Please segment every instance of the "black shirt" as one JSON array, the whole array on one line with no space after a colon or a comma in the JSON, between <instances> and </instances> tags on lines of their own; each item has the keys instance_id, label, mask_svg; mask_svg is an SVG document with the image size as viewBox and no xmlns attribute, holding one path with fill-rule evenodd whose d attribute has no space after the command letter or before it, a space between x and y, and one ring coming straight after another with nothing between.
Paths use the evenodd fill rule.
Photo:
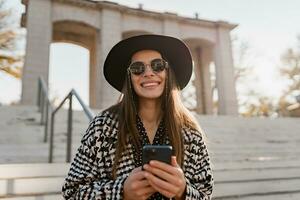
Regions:
<instances>
[{"instance_id":1,"label":"black shirt","mask_svg":"<svg viewBox=\"0 0 300 200\"><path fill-rule=\"evenodd\" d=\"M133 148L135 166L138 167L142 165L142 147L146 145L150 145L151 144L147 135L147 133L142 121L139 116L137 116L136 123L138 132L140 133L140 140L141 148L139 149ZM159 145L168 144L165 125L164 120L161 120L158 127L153 140L153 145ZM169 199L157 192L147 199L150 200L152 200Z\"/></svg>"}]
</instances>

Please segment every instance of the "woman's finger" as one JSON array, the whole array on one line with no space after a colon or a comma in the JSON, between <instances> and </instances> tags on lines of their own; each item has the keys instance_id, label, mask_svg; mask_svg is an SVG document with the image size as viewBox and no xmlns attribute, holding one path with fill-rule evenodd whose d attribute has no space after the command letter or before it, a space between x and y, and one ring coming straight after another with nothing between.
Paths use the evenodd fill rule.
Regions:
<instances>
[{"instance_id":1,"label":"woman's finger","mask_svg":"<svg viewBox=\"0 0 300 200\"><path fill-rule=\"evenodd\" d=\"M150 186L146 187L145 187L139 190L138 193L139 196L147 196L151 195L157 191L148 183L146 183Z\"/></svg>"},{"instance_id":2,"label":"woman's finger","mask_svg":"<svg viewBox=\"0 0 300 200\"><path fill-rule=\"evenodd\" d=\"M145 176L149 182L152 187L154 187L154 189L158 189L159 188L161 190L167 191L171 193L176 194L178 192L179 188L179 186L173 184L162 179L150 173L146 172L145 175Z\"/></svg>"},{"instance_id":3,"label":"woman's finger","mask_svg":"<svg viewBox=\"0 0 300 200\"><path fill-rule=\"evenodd\" d=\"M156 185L155 183L150 180L149 181L150 185L158 192L164 196L169 198L173 198L174 197L176 193L174 192L172 192L160 187L161 186Z\"/></svg>"},{"instance_id":4,"label":"woman's finger","mask_svg":"<svg viewBox=\"0 0 300 200\"><path fill-rule=\"evenodd\" d=\"M177 175L171 174L167 171L165 171L159 168L153 167L149 165L145 165L144 167L145 171L146 171L168 182L172 183L178 179Z\"/></svg>"},{"instance_id":5,"label":"woman's finger","mask_svg":"<svg viewBox=\"0 0 300 200\"><path fill-rule=\"evenodd\" d=\"M171 165L167 164L166 163L154 160L150 161L149 165L152 167L158 168L169 173L170 174L174 175L178 173L178 171L177 167L175 167Z\"/></svg>"}]
</instances>

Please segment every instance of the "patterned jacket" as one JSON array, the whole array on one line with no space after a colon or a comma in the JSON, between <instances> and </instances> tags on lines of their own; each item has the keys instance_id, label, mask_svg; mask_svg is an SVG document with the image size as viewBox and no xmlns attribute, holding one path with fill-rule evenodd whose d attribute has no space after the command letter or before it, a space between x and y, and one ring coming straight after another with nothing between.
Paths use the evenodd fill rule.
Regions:
<instances>
[{"instance_id":1,"label":"patterned jacket","mask_svg":"<svg viewBox=\"0 0 300 200\"><path fill-rule=\"evenodd\" d=\"M125 150L122 154L117 170L117 178L112 180L112 167L115 155L115 145L117 140L118 126L118 121L110 111L105 111L94 117L81 141L81 144L75 157L72 163L62 189L62 194L65 199L109 199L114 200L123 199L123 184L129 174L135 167L133 156L133 147L131 143L128 143ZM186 178L186 200L207 200L211 199L213 184L213 180L209 157L206 146L200 133L189 128L183 128L182 133L184 136L184 162L182 168Z\"/></svg>"}]
</instances>

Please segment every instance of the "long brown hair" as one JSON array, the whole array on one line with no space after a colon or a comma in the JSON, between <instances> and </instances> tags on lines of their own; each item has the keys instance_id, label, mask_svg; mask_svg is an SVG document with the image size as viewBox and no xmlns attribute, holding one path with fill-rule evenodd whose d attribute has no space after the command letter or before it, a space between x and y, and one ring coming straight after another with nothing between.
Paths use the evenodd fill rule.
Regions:
<instances>
[{"instance_id":1,"label":"long brown hair","mask_svg":"<svg viewBox=\"0 0 300 200\"><path fill-rule=\"evenodd\" d=\"M183 162L184 149L184 145L182 131L182 127L188 127L192 129L200 131L200 127L194 118L190 113L185 107L182 102L180 98L179 89L176 80L175 75L170 65L167 69L167 74L165 84L165 88L163 93L161 97L162 98L162 102L161 106L164 111L164 117L166 132L169 138L179 165L182 166ZM118 118L119 125L118 126L118 134L116 148L115 159L113 165L112 176L115 180L116 174L118 164L121 157L122 152L124 152L128 141L130 137L134 145L138 150L141 146L139 139L139 133L136 127L136 119L138 104L138 99L132 87L131 79L129 74L127 74L122 91L122 96L117 104L107 109L115 113Z\"/></svg>"}]
</instances>

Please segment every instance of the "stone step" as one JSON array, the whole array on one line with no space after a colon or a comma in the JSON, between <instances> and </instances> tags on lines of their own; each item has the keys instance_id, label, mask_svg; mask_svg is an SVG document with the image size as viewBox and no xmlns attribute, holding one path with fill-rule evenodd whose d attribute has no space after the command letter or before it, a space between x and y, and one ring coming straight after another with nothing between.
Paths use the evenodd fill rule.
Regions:
<instances>
[{"instance_id":1,"label":"stone step","mask_svg":"<svg viewBox=\"0 0 300 200\"><path fill-rule=\"evenodd\" d=\"M241 143L237 143L239 144L233 143L211 143L207 144L209 148L212 148L211 151L235 151L238 149L239 151L254 150L270 150L268 151L282 149L282 151L293 151L294 149L298 149L300 143L299 142L291 141L287 141L283 143L275 143L261 142L257 142L253 144L245 143L247 144ZM285 148L287 147L287 143L289 148ZM265 147L267 146L268 148Z\"/></svg>"},{"instance_id":2,"label":"stone step","mask_svg":"<svg viewBox=\"0 0 300 200\"><path fill-rule=\"evenodd\" d=\"M47 194L56 193L60 191L61 191L62 186L64 179L63 177L43 177L39 178L23 178L3 180L0 179L0 199L1 197L12 196L25 196L29 194L39 195L43 194Z\"/></svg>"},{"instance_id":3,"label":"stone step","mask_svg":"<svg viewBox=\"0 0 300 200\"><path fill-rule=\"evenodd\" d=\"M10 196L9 198L9 196L1 198L1 200L58 200L63 199L61 194L59 193L55 193L53 194L48 194L32 195L22 195L16 196L18 195Z\"/></svg>"},{"instance_id":4,"label":"stone step","mask_svg":"<svg viewBox=\"0 0 300 200\"><path fill-rule=\"evenodd\" d=\"M278 179L280 180L275 179L258 181L257 180L253 181L235 181L229 182L215 183L214 197L217 198L221 199L225 198L236 198L241 196L266 195L270 195L280 193L299 193L300 191L299 184L300 186L300 178L292 178L288 179Z\"/></svg>"},{"instance_id":5,"label":"stone step","mask_svg":"<svg viewBox=\"0 0 300 200\"><path fill-rule=\"evenodd\" d=\"M285 167L285 168L261 169L239 169L235 170L219 171L214 171L214 175L215 183L233 182L244 181L254 181L283 179L296 178L300 179L300 167L290 168Z\"/></svg>"},{"instance_id":6,"label":"stone step","mask_svg":"<svg viewBox=\"0 0 300 200\"><path fill-rule=\"evenodd\" d=\"M50 163L52 164L46 163L32 163L30 164L1 164L0 167L0 179L10 179L23 178L27 178L44 177L42 176L48 177L52 177L65 176L70 166L70 163Z\"/></svg>"},{"instance_id":7,"label":"stone step","mask_svg":"<svg viewBox=\"0 0 300 200\"><path fill-rule=\"evenodd\" d=\"M215 171L237 170L248 169L262 169L290 168L299 168L300 166L300 160L298 159L294 159L292 160L287 160L284 162L280 162L276 160L254 161L247 161L239 162L241 161L221 162L212 162L212 166Z\"/></svg>"},{"instance_id":8,"label":"stone step","mask_svg":"<svg viewBox=\"0 0 300 200\"><path fill-rule=\"evenodd\" d=\"M229 154L223 153L225 154L218 153L220 154L210 153L210 157L216 162L223 161L243 161L241 160L248 161L246 160L252 161L256 160L260 161L269 160L286 161L284 160L298 159L299 156L297 154L289 153L282 153L282 152L278 154L273 153L255 152L249 152L249 153Z\"/></svg>"},{"instance_id":9,"label":"stone step","mask_svg":"<svg viewBox=\"0 0 300 200\"><path fill-rule=\"evenodd\" d=\"M52 199L57 198L57 194L61 191L62 184L70 166L70 163L50 164L45 163L43 164L14 164L0 165L0 197L11 198L21 198L34 199L36 195L40 198Z\"/></svg>"},{"instance_id":10,"label":"stone step","mask_svg":"<svg viewBox=\"0 0 300 200\"><path fill-rule=\"evenodd\" d=\"M300 198L300 192L290 192L288 193L277 193L261 195L249 195L234 197L221 197L213 198L213 200L299 200Z\"/></svg>"},{"instance_id":11,"label":"stone step","mask_svg":"<svg viewBox=\"0 0 300 200\"><path fill-rule=\"evenodd\" d=\"M244 158L244 157L239 158L225 157L211 157L212 162L216 162L219 163L223 162L224 163L239 162L254 161L269 160L273 160L277 162L284 162L295 159L298 159L297 156L278 159L279 158L269 157L258 157L252 156L254 157L248 157Z\"/></svg>"}]
</instances>

